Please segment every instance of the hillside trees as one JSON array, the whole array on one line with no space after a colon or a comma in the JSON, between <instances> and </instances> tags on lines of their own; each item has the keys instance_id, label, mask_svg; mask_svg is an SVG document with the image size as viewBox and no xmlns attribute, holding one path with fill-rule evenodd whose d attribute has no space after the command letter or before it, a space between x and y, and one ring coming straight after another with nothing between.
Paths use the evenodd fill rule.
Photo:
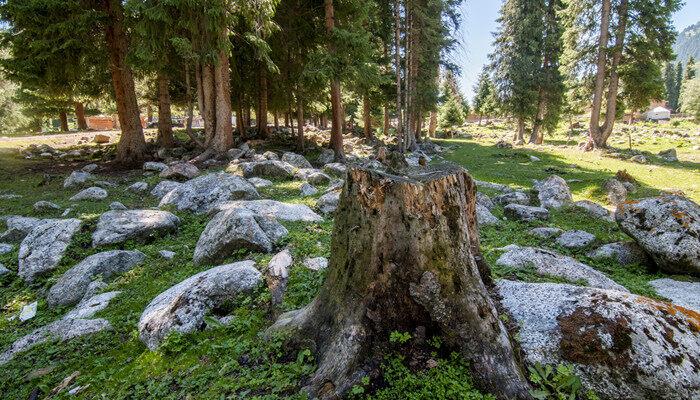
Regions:
<instances>
[{"instance_id":1,"label":"hillside trees","mask_svg":"<svg viewBox=\"0 0 700 400\"><path fill-rule=\"evenodd\" d=\"M484 67L478 78L478 80L474 88L475 95L472 103L474 112L478 115L478 124L481 125L482 119L484 116L488 117L493 115L496 111L497 105L497 93L489 74L488 68Z\"/></svg>"}]
</instances>

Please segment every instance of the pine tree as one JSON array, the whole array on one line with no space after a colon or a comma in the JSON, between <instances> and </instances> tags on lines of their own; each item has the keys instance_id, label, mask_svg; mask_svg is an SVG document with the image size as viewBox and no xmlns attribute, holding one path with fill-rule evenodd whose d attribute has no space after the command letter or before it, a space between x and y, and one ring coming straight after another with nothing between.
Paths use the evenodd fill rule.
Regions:
<instances>
[{"instance_id":1,"label":"pine tree","mask_svg":"<svg viewBox=\"0 0 700 400\"><path fill-rule=\"evenodd\" d=\"M672 63L668 62L665 66L664 72L665 90L664 92L667 105L670 109L674 109L674 102L673 98L676 85L675 76L675 72Z\"/></svg>"},{"instance_id":2,"label":"pine tree","mask_svg":"<svg viewBox=\"0 0 700 400\"><path fill-rule=\"evenodd\" d=\"M686 71L685 75L684 80L691 80L695 78L696 74L696 70L695 59L691 56L688 61L686 65Z\"/></svg>"},{"instance_id":3,"label":"pine tree","mask_svg":"<svg viewBox=\"0 0 700 400\"><path fill-rule=\"evenodd\" d=\"M489 74L487 66L485 66L480 74L476 85L474 89L475 93L475 96L472 103L474 111L479 116L478 123L480 126L484 116L489 117L495 112L496 106L495 102L496 98L495 88L494 87Z\"/></svg>"},{"instance_id":4,"label":"pine tree","mask_svg":"<svg viewBox=\"0 0 700 400\"><path fill-rule=\"evenodd\" d=\"M673 106L672 110L677 112L680 108L680 95L683 82L683 65L680 61L676 66L674 87L673 88Z\"/></svg>"}]
</instances>

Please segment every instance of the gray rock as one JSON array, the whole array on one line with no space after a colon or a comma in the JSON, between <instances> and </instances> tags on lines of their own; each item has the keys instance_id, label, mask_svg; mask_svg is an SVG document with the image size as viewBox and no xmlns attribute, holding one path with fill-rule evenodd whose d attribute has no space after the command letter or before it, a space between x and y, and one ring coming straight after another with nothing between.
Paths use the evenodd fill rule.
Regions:
<instances>
[{"instance_id":1,"label":"gray rock","mask_svg":"<svg viewBox=\"0 0 700 400\"><path fill-rule=\"evenodd\" d=\"M323 170L327 175L335 176L340 178L344 178L347 171L347 166L341 163L329 163L324 165Z\"/></svg>"},{"instance_id":2,"label":"gray rock","mask_svg":"<svg viewBox=\"0 0 700 400\"><path fill-rule=\"evenodd\" d=\"M244 177L249 179L255 177L277 179L292 179L294 175L294 167L290 164L282 161L274 160L264 160L266 161L239 163L231 171L228 169L226 170L235 173L239 170Z\"/></svg>"},{"instance_id":3,"label":"gray rock","mask_svg":"<svg viewBox=\"0 0 700 400\"><path fill-rule=\"evenodd\" d=\"M143 171L159 172L159 173L167 169L168 167L167 165L161 162L154 162L148 161L150 162L145 162L143 165Z\"/></svg>"},{"instance_id":4,"label":"gray rock","mask_svg":"<svg viewBox=\"0 0 700 400\"><path fill-rule=\"evenodd\" d=\"M279 160L279 156L277 154L272 151L265 151L261 156L268 160Z\"/></svg>"},{"instance_id":5,"label":"gray rock","mask_svg":"<svg viewBox=\"0 0 700 400\"><path fill-rule=\"evenodd\" d=\"M327 268L328 264L328 259L324 257L316 257L314 258L308 258L304 260L303 264L308 268L315 271L319 271Z\"/></svg>"},{"instance_id":6,"label":"gray rock","mask_svg":"<svg viewBox=\"0 0 700 400\"><path fill-rule=\"evenodd\" d=\"M587 265L579 262L571 257L561 255L555 252L549 250L537 248L513 246L496 261L496 265L519 269L533 267L538 274L543 275L550 275L566 279L572 282L583 281L589 286L598 288L616 290L628 292L624 287L616 283L602 273Z\"/></svg>"},{"instance_id":7,"label":"gray rock","mask_svg":"<svg viewBox=\"0 0 700 400\"><path fill-rule=\"evenodd\" d=\"M90 299L98 294L104 290L108 285L101 280L97 279L89 283L86 291L81 300L82 303L85 299Z\"/></svg>"},{"instance_id":8,"label":"gray rock","mask_svg":"<svg viewBox=\"0 0 700 400\"><path fill-rule=\"evenodd\" d=\"M678 161L676 149L674 148L670 148L672 149L665 150L658 153L658 156L665 161L670 162L676 162Z\"/></svg>"},{"instance_id":9,"label":"gray rock","mask_svg":"<svg viewBox=\"0 0 700 400\"><path fill-rule=\"evenodd\" d=\"M261 252L271 252L276 242L288 234L288 230L273 218L268 216L264 216L245 209L233 208L219 213L209 222L200 236L195 248L193 261L197 264L214 263L220 261L229 256L234 252L243 249Z\"/></svg>"},{"instance_id":10,"label":"gray rock","mask_svg":"<svg viewBox=\"0 0 700 400\"><path fill-rule=\"evenodd\" d=\"M325 165L333 162L335 157L333 150L329 149L323 149L319 155L317 159L317 162L322 165Z\"/></svg>"},{"instance_id":11,"label":"gray rock","mask_svg":"<svg viewBox=\"0 0 700 400\"><path fill-rule=\"evenodd\" d=\"M494 203L489 196L481 192L476 192L476 203L486 208L490 211L494 209L495 208L495 204Z\"/></svg>"},{"instance_id":12,"label":"gray rock","mask_svg":"<svg viewBox=\"0 0 700 400\"><path fill-rule=\"evenodd\" d=\"M208 212L215 207L230 200L249 200L258 199L259 195L255 187L246 180L238 176L222 172L204 175L186 182L180 185L168 193L161 199L159 207L163 207L167 205L173 205L179 210L187 210L198 213Z\"/></svg>"},{"instance_id":13,"label":"gray rock","mask_svg":"<svg viewBox=\"0 0 700 400\"><path fill-rule=\"evenodd\" d=\"M256 177L252 177L247 180L257 189L263 187L267 187L272 186L273 183L269 180L261 178Z\"/></svg>"},{"instance_id":14,"label":"gray rock","mask_svg":"<svg viewBox=\"0 0 700 400\"><path fill-rule=\"evenodd\" d=\"M313 168L307 159L303 156L295 153L289 152L284 152L282 156L282 161L286 162L292 165L297 168Z\"/></svg>"},{"instance_id":15,"label":"gray rock","mask_svg":"<svg viewBox=\"0 0 700 400\"><path fill-rule=\"evenodd\" d=\"M58 219L54 220L45 220L40 224L34 227L30 233L25 237L20 246L18 257L18 275L28 282L33 282L35 278L53 270L57 267L66 249L70 243L74 234L80 229L81 221L77 219Z\"/></svg>"},{"instance_id":16,"label":"gray rock","mask_svg":"<svg viewBox=\"0 0 700 400\"><path fill-rule=\"evenodd\" d=\"M64 181L64 188L71 188L78 187L86 185L89 181L94 180L94 176L88 172L78 171L73 171Z\"/></svg>"},{"instance_id":17,"label":"gray rock","mask_svg":"<svg viewBox=\"0 0 700 400\"><path fill-rule=\"evenodd\" d=\"M213 308L235 300L238 295L252 291L261 281L261 273L256 270L254 261L245 261L213 268L195 275L170 288L156 297L147 307L141 316L138 326L140 339L150 350L155 350L166 336L172 332L189 333L198 329L202 326L206 313Z\"/></svg>"},{"instance_id":18,"label":"gray rock","mask_svg":"<svg viewBox=\"0 0 700 400\"><path fill-rule=\"evenodd\" d=\"M64 273L50 289L47 296L47 301L49 306L53 307L70 305L78 303L84 296L90 284L94 277L99 276L103 279L108 279L113 276L127 272L137 265L144 261L145 255L139 251L133 251L115 250L95 254L88 257Z\"/></svg>"},{"instance_id":19,"label":"gray rock","mask_svg":"<svg viewBox=\"0 0 700 400\"><path fill-rule=\"evenodd\" d=\"M608 258L615 259L620 265L629 265L634 264L645 265L651 262L649 258L642 248L636 242L616 242L606 244L588 253L587 256L594 259L603 259Z\"/></svg>"},{"instance_id":20,"label":"gray rock","mask_svg":"<svg viewBox=\"0 0 700 400\"><path fill-rule=\"evenodd\" d=\"M118 185L112 182L101 180L97 180L99 181L95 181L92 183L96 186L104 188L114 188L118 186Z\"/></svg>"},{"instance_id":21,"label":"gray rock","mask_svg":"<svg viewBox=\"0 0 700 400\"><path fill-rule=\"evenodd\" d=\"M312 196L318 193L318 189L317 189L313 186L307 182L304 182L301 186L300 190L302 195L303 196L307 197L308 196Z\"/></svg>"},{"instance_id":22,"label":"gray rock","mask_svg":"<svg viewBox=\"0 0 700 400\"><path fill-rule=\"evenodd\" d=\"M160 172L159 177L172 180L183 181L191 179L197 176L200 172L198 168L194 165L188 162L182 162L169 166L164 170Z\"/></svg>"},{"instance_id":23,"label":"gray rock","mask_svg":"<svg viewBox=\"0 0 700 400\"><path fill-rule=\"evenodd\" d=\"M140 182L136 182L131 185L127 187L127 190L137 193L143 192L147 190L148 190L148 183L143 181L138 181Z\"/></svg>"},{"instance_id":24,"label":"gray rock","mask_svg":"<svg viewBox=\"0 0 700 400\"><path fill-rule=\"evenodd\" d=\"M282 303L283 298L290 272L290 269L293 263L293 259L289 250L286 249L273 256L268 265L266 272L266 279L268 288L271 294L271 303L276 306Z\"/></svg>"},{"instance_id":25,"label":"gray rock","mask_svg":"<svg viewBox=\"0 0 700 400\"><path fill-rule=\"evenodd\" d=\"M111 204L109 206L110 210L116 211L127 210L127 207L120 202L115 201L116 202L109 203Z\"/></svg>"},{"instance_id":26,"label":"gray rock","mask_svg":"<svg viewBox=\"0 0 700 400\"><path fill-rule=\"evenodd\" d=\"M227 156L230 160L235 160L240 158L244 156L246 151L242 149L238 148L234 148L229 150L228 149Z\"/></svg>"},{"instance_id":27,"label":"gray rock","mask_svg":"<svg viewBox=\"0 0 700 400\"><path fill-rule=\"evenodd\" d=\"M523 192L517 191L513 191L496 196L493 198L493 202L505 206L511 204L530 205L530 200L529 195Z\"/></svg>"},{"instance_id":28,"label":"gray rock","mask_svg":"<svg viewBox=\"0 0 700 400\"><path fill-rule=\"evenodd\" d=\"M7 268L1 263L0 264L0 278L6 275L11 273L12 271Z\"/></svg>"},{"instance_id":29,"label":"gray rock","mask_svg":"<svg viewBox=\"0 0 700 400\"><path fill-rule=\"evenodd\" d=\"M160 182L154 187L150 193L153 196L160 199L170 192L174 190L182 185L182 183L168 180L165 180Z\"/></svg>"},{"instance_id":30,"label":"gray rock","mask_svg":"<svg viewBox=\"0 0 700 400\"><path fill-rule=\"evenodd\" d=\"M340 193L339 191L332 191L326 193L317 199L316 206L320 212L326 215L334 213L338 206L339 205Z\"/></svg>"},{"instance_id":31,"label":"gray rock","mask_svg":"<svg viewBox=\"0 0 700 400\"><path fill-rule=\"evenodd\" d=\"M120 243L130 239L142 239L158 233L175 232L180 222L179 218L169 212L156 210L126 210L122 211L110 211L102 214L98 221L96 229L92 236L93 242L93 247L106 244Z\"/></svg>"},{"instance_id":32,"label":"gray rock","mask_svg":"<svg viewBox=\"0 0 700 400\"><path fill-rule=\"evenodd\" d=\"M556 240L556 243L563 247L570 249L578 249L583 248L588 246L595 241L595 236L591 233L580 230L573 230L562 233Z\"/></svg>"},{"instance_id":33,"label":"gray rock","mask_svg":"<svg viewBox=\"0 0 700 400\"><path fill-rule=\"evenodd\" d=\"M11 245L6 243L0 243L0 255L6 254L12 251L14 247L14 246Z\"/></svg>"},{"instance_id":34,"label":"gray rock","mask_svg":"<svg viewBox=\"0 0 700 400\"><path fill-rule=\"evenodd\" d=\"M541 161L541 159L533 155L530 155L529 158L531 162L536 162Z\"/></svg>"},{"instance_id":35,"label":"gray rock","mask_svg":"<svg viewBox=\"0 0 700 400\"><path fill-rule=\"evenodd\" d=\"M656 291L661 296L670 299L672 303L693 311L700 313L700 282L692 282L678 281L667 278L663 278L648 282Z\"/></svg>"},{"instance_id":36,"label":"gray rock","mask_svg":"<svg viewBox=\"0 0 700 400\"><path fill-rule=\"evenodd\" d=\"M515 220L525 221L526 222L540 220L547 220L549 217L549 213L547 209L540 207L533 207L524 205L514 204L510 204L504 207L504 214L507 218Z\"/></svg>"},{"instance_id":37,"label":"gray rock","mask_svg":"<svg viewBox=\"0 0 700 400\"><path fill-rule=\"evenodd\" d=\"M631 156L630 161L641 164L645 164L648 163L648 159L643 155L636 155L632 157Z\"/></svg>"},{"instance_id":38,"label":"gray rock","mask_svg":"<svg viewBox=\"0 0 700 400\"><path fill-rule=\"evenodd\" d=\"M33 209L38 212L42 212L60 210L61 208L60 206L52 202L48 201L45 201L41 200L43 201L38 201L33 205Z\"/></svg>"},{"instance_id":39,"label":"gray rock","mask_svg":"<svg viewBox=\"0 0 700 400\"><path fill-rule=\"evenodd\" d=\"M17 340L0 355L0 365L3 365L12 360L18 354L26 351L37 345L53 340L61 342L66 341L71 339L112 329L111 324L106 319L89 319L96 313L105 308L109 303L119 292L111 292L101 294L89 299L82 301L75 309L68 313L63 318L36 329L29 334Z\"/></svg>"},{"instance_id":40,"label":"gray rock","mask_svg":"<svg viewBox=\"0 0 700 400\"><path fill-rule=\"evenodd\" d=\"M476 206L476 213L477 225L482 226L495 225L500 223L501 221L490 212L489 209L477 203Z\"/></svg>"},{"instance_id":41,"label":"gray rock","mask_svg":"<svg viewBox=\"0 0 700 400\"><path fill-rule=\"evenodd\" d=\"M585 200L573 202L574 207L584 210L588 214L593 217L609 221L614 221L613 217L609 210L598 204L591 201Z\"/></svg>"},{"instance_id":42,"label":"gray rock","mask_svg":"<svg viewBox=\"0 0 700 400\"><path fill-rule=\"evenodd\" d=\"M305 169L300 169L294 174L295 179L304 180L314 185L323 185L327 184L331 181L331 177L317 169L303 168Z\"/></svg>"},{"instance_id":43,"label":"gray rock","mask_svg":"<svg viewBox=\"0 0 700 400\"><path fill-rule=\"evenodd\" d=\"M700 276L700 206L688 199L680 196L670 195L654 198L650 198L635 202L624 203L617 208L616 219L621 229L635 240L653 259L658 267L663 271L674 274L688 274Z\"/></svg>"},{"instance_id":44,"label":"gray rock","mask_svg":"<svg viewBox=\"0 0 700 400\"><path fill-rule=\"evenodd\" d=\"M554 227L538 227L530 230L529 229L529 233L539 238L544 239L548 239L559 235L563 232L561 229Z\"/></svg>"},{"instance_id":45,"label":"gray rock","mask_svg":"<svg viewBox=\"0 0 700 400\"><path fill-rule=\"evenodd\" d=\"M518 340L528 364L561 365L573 365L575 375L581 379L585 390L592 390L602 399L687 399L700 398L700 370L697 366L700 352L700 336L697 319L670 304L622 292L549 283L525 283L500 280L497 286L503 305L519 328Z\"/></svg>"},{"instance_id":46,"label":"gray rock","mask_svg":"<svg viewBox=\"0 0 700 400\"><path fill-rule=\"evenodd\" d=\"M475 179L474 181L477 186L477 188L485 188L505 193L514 191L515 190L506 185L490 182L484 181L480 181Z\"/></svg>"},{"instance_id":47,"label":"gray rock","mask_svg":"<svg viewBox=\"0 0 700 400\"><path fill-rule=\"evenodd\" d=\"M98 165L93 163L92 163L84 166L83 166L81 170L84 172L92 173L93 172L98 169Z\"/></svg>"},{"instance_id":48,"label":"gray rock","mask_svg":"<svg viewBox=\"0 0 700 400\"><path fill-rule=\"evenodd\" d=\"M176 253L172 251L165 250L161 250L160 252L159 250L159 255L165 259L169 260L173 259L176 255Z\"/></svg>"},{"instance_id":49,"label":"gray rock","mask_svg":"<svg viewBox=\"0 0 700 400\"><path fill-rule=\"evenodd\" d=\"M608 200L611 205L617 206L625 202L627 198L628 191L623 183L616 179L610 179L605 183L604 188L607 194Z\"/></svg>"},{"instance_id":50,"label":"gray rock","mask_svg":"<svg viewBox=\"0 0 700 400\"><path fill-rule=\"evenodd\" d=\"M69 199L72 201L97 200L105 199L108 195L107 191L99 187L90 187L83 190L76 194Z\"/></svg>"},{"instance_id":51,"label":"gray rock","mask_svg":"<svg viewBox=\"0 0 700 400\"><path fill-rule=\"evenodd\" d=\"M263 199L265 200L236 201L225 203L212 210L212 212L216 212L237 209L242 209L251 211L251 212L265 216L269 216L279 220L288 221L319 222L323 220L321 216L317 214L307 206L302 204L294 204L281 202L273 200Z\"/></svg>"},{"instance_id":52,"label":"gray rock","mask_svg":"<svg viewBox=\"0 0 700 400\"><path fill-rule=\"evenodd\" d=\"M344 185L345 181L342 179L333 179L335 180L331 181L326 189L326 193L333 191L341 191Z\"/></svg>"},{"instance_id":53,"label":"gray rock","mask_svg":"<svg viewBox=\"0 0 700 400\"><path fill-rule=\"evenodd\" d=\"M558 176L554 175L542 181L535 181L534 188L537 192L541 207L548 208L559 208L572 202L572 198L569 187L565 180Z\"/></svg>"},{"instance_id":54,"label":"gray rock","mask_svg":"<svg viewBox=\"0 0 700 400\"><path fill-rule=\"evenodd\" d=\"M31 319L35 317L37 313L38 302L35 301L27 305L23 306L18 317L21 322L24 322Z\"/></svg>"},{"instance_id":55,"label":"gray rock","mask_svg":"<svg viewBox=\"0 0 700 400\"><path fill-rule=\"evenodd\" d=\"M42 220L37 218L17 216L10 216L5 221L7 230L0 235L0 240L11 242L20 242L37 226L44 222Z\"/></svg>"}]
</instances>

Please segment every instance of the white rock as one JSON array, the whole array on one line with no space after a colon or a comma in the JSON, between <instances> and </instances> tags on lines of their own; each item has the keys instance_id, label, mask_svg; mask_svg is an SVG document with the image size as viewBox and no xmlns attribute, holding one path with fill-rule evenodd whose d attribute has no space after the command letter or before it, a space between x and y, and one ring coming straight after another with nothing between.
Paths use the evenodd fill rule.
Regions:
<instances>
[{"instance_id":1,"label":"white rock","mask_svg":"<svg viewBox=\"0 0 700 400\"><path fill-rule=\"evenodd\" d=\"M542 181L535 181L534 188L538 193L538 197L541 207L548 208L559 208L572 202L572 197L568 186L565 180L558 176L554 175Z\"/></svg>"},{"instance_id":2,"label":"white rock","mask_svg":"<svg viewBox=\"0 0 700 400\"><path fill-rule=\"evenodd\" d=\"M258 188L273 186L272 185L273 183L269 180L261 178L256 177L252 177L247 180L257 189Z\"/></svg>"},{"instance_id":3,"label":"white rock","mask_svg":"<svg viewBox=\"0 0 700 400\"><path fill-rule=\"evenodd\" d=\"M128 208L121 203L122 202L115 202L117 201L110 203L111 204L109 206L110 210L117 211L125 210Z\"/></svg>"},{"instance_id":4,"label":"white rock","mask_svg":"<svg viewBox=\"0 0 700 400\"><path fill-rule=\"evenodd\" d=\"M169 166L160 172L159 176L162 178L182 181L191 179L199 175L200 171L196 166L188 162L182 162Z\"/></svg>"},{"instance_id":5,"label":"white rock","mask_svg":"<svg viewBox=\"0 0 700 400\"><path fill-rule=\"evenodd\" d=\"M501 221L490 212L489 209L477 203L476 206L476 214L477 222L479 226L484 226L500 224Z\"/></svg>"},{"instance_id":6,"label":"white rock","mask_svg":"<svg viewBox=\"0 0 700 400\"><path fill-rule=\"evenodd\" d=\"M327 268L328 264L328 259L324 257L316 257L314 258L308 258L304 260L303 264L308 268L315 271L319 271Z\"/></svg>"},{"instance_id":7,"label":"white rock","mask_svg":"<svg viewBox=\"0 0 700 400\"><path fill-rule=\"evenodd\" d=\"M45 220L40 224L33 228L31 232L25 237L20 246L18 257L18 275L28 282L33 282L35 278L53 270L57 267L66 249L70 243L74 234L80 229L81 221L77 219L66 219L62 220Z\"/></svg>"},{"instance_id":8,"label":"white rock","mask_svg":"<svg viewBox=\"0 0 700 400\"><path fill-rule=\"evenodd\" d=\"M99 187L91 187L81 191L70 198L71 201L96 200L100 200L105 199L108 195L107 191Z\"/></svg>"},{"instance_id":9,"label":"white rock","mask_svg":"<svg viewBox=\"0 0 700 400\"><path fill-rule=\"evenodd\" d=\"M696 312L700 314L700 282L691 282L679 281L667 278L663 278L649 282L659 295L669 299L675 304Z\"/></svg>"},{"instance_id":10,"label":"white rock","mask_svg":"<svg viewBox=\"0 0 700 400\"><path fill-rule=\"evenodd\" d=\"M87 172L79 171L73 171L64 181L64 188L70 188L82 186L86 184L89 181L94 179L93 175Z\"/></svg>"},{"instance_id":11,"label":"white rock","mask_svg":"<svg viewBox=\"0 0 700 400\"><path fill-rule=\"evenodd\" d=\"M246 179L227 173L212 173L195 178L184 183L178 186L164 196L161 200L159 207L169 205L173 205L179 210L187 210L198 213L208 212L213 208L230 200L251 200L259 198L259 195L255 188Z\"/></svg>"},{"instance_id":12,"label":"white rock","mask_svg":"<svg viewBox=\"0 0 700 400\"><path fill-rule=\"evenodd\" d=\"M307 205L287 203L265 199L263 200L239 201L227 202L213 209L212 212L216 212L235 209L245 209L261 215L273 217L280 220L287 221L318 222L323 221L322 217L314 212Z\"/></svg>"},{"instance_id":13,"label":"white rock","mask_svg":"<svg viewBox=\"0 0 700 400\"><path fill-rule=\"evenodd\" d=\"M335 212L339 204L340 196L340 191L332 191L326 193L320 197L317 201L316 206L322 213L327 215Z\"/></svg>"},{"instance_id":14,"label":"white rock","mask_svg":"<svg viewBox=\"0 0 700 400\"><path fill-rule=\"evenodd\" d=\"M176 255L176 253L171 251L165 250L161 250L160 252L159 250L159 255L165 259L169 260L173 259Z\"/></svg>"},{"instance_id":15,"label":"white rock","mask_svg":"<svg viewBox=\"0 0 700 400\"><path fill-rule=\"evenodd\" d=\"M560 235L563 231L561 229L554 227L538 227L530 230L529 229L529 233L537 237L544 239L552 238L552 237Z\"/></svg>"},{"instance_id":16,"label":"white rock","mask_svg":"<svg viewBox=\"0 0 700 400\"><path fill-rule=\"evenodd\" d=\"M169 167L165 164L160 162L152 162L148 161L150 162L145 162L143 165L143 171L161 172L167 169Z\"/></svg>"},{"instance_id":17,"label":"white rock","mask_svg":"<svg viewBox=\"0 0 700 400\"><path fill-rule=\"evenodd\" d=\"M37 313L37 309L38 303L36 301L24 306L23 306L20 312L19 316L19 320L22 322L26 321L35 317Z\"/></svg>"},{"instance_id":18,"label":"white rock","mask_svg":"<svg viewBox=\"0 0 700 400\"><path fill-rule=\"evenodd\" d=\"M297 168L312 168L312 166L304 156L295 153L289 152L284 152L282 156L282 161L286 162L292 165Z\"/></svg>"},{"instance_id":19,"label":"white rock","mask_svg":"<svg viewBox=\"0 0 700 400\"><path fill-rule=\"evenodd\" d=\"M301 194L306 197L311 196L312 196L318 193L318 189L317 189L313 186L307 182L306 182L301 185L300 190Z\"/></svg>"},{"instance_id":20,"label":"white rock","mask_svg":"<svg viewBox=\"0 0 700 400\"><path fill-rule=\"evenodd\" d=\"M601 259L610 258L615 259L620 265L629 265L634 264L645 265L650 263L650 260L648 256L641 247L634 242L616 242L602 245L600 247L589 252L587 256L594 259Z\"/></svg>"},{"instance_id":21,"label":"white rock","mask_svg":"<svg viewBox=\"0 0 700 400\"><path fill-rule=\"evenodd\" d=\"M5 254L6 254L12 251L14 247L12 245L5 243L0 243L0 255Z\"/></svg>"},{"instance_id":22,"label":"white rock","mask_svg":"<svg viewBox=\"0 0 700 400\"><path fill-rule=\"evenodd\" d=\"M130 239L141 239L157 233L175 232L181 221L176 216L169 212L156 210L125 210L123 211L110 211L102 214L98 221L96 229L92 236L93 242L93 247L105 244L109 244L120 243Z\"/></svg>"},{"instance_id":23,"label":"white rock","mask_svg":"<svg viewBox=\"0 0 700 400\"><path fill-rule=\"evenodd\" d=\"M38 212L52 211L56 210L60 210L61 208L60 206L52 202L48 201L45 201L41 200L43 201L38 201L33 205L33 209Z\"/></svg>"},{"instance_id":24,"label":"white rock","mask_svg":"<svg viewBox=\"0 0 700 400\"><path fill-rule=\"evenodd\" d=\"M154 187L150 193L151 195L160 199L170 192L182 185L182 183L168 180L165 180L160 182Z\"/></svg>"},{"instance_id":25,"label":"white rock","mask_svg":"<svg viewBox=\"0 0 700 400\"><path fill-rule=\"evenodd\" d=\"M528 222L532 221L541 220L545 220L549 219L549 213L546 208L538 207L534 207L517 204L510 204L504 207L504 214L507 218L517 220Z\"/></svg>"},{"instance_id":26,"label":"white rock","mask_svg":"<svg viewBox=\"0 0 700 400\"><path fill-rule=\"evenodd\" d=\"M571 231L567 231L562 234L556 239L556 243L563 247L570 249L577 249L586 247L595 241L595 236L587 232L579 230L573 230Z\"/></svg>"},{"instance_id":27,"label":"white rock","mask_svg":"<svg viewBox=\"0 0 700 400\"><path fill-rule=\"evenodd\" d=\"M137 193L139 193L148 190L148 183L143 181L139 181L134 183L128 187L127 186L127 190Z\"/></svg>"}]
</instances>

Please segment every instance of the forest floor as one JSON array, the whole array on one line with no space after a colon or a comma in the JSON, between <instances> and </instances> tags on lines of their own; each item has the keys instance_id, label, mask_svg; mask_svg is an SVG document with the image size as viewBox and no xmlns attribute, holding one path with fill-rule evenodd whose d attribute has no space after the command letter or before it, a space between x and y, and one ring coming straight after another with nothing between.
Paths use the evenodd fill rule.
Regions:
<instances>
[{"instance_id":1,"label":"forest floor","mask_svg":"<svg viewBox=\"0 0 700 400\"><path fill-rule=\"evenodd\" d=\"M172 210L182 221L179 233L160 236L145 242L129 241L120 245L92 248L89 239L100 214L108 210L110 202L119 201L129 208L157 207L158 198L125 190L133 182L146 181L151 189L160 178L144 175L142 171L113 171L106 167L95 172L100 178L116 183L105 200L74 202L67 200L76 190L63 189L63 179L72 171L94 161L23 160L16 148L22 144L0 140L0 194L14 194L22 197L0 200L0 214L58 218L64 208L73 207L69 216L83 219L81 231L75 236L57 270L29 286L13 273L0 277L0 350L37 328L61 317L68 309L49 309L43 295L63 272L91 254L112 249L138 249L147 255L144 264L111 281L107 289L122 291L105 310L96 315L111 322L113 330L61 343L45 343L21 354L1 368L0 398L27 399L35 388L46 394L77 370L79 374L68 387L81 387L77 398L128 399L207 399L220 398L253 399L306 398L298 391L316 365L309 350L288 349L281 340L263 341L258 334L273 321L269 291L261 289L238 300L228 311L235 317L228 326L208 320L208 329L188 335L171 335L157 351L151 353L138 338L137 322L143 310L156 295L209 266L195 266L192 261L193 248L210 217ZM530 189L534 180L557 174L568 180L575 199L588 199L607 204L602 184L619 170L626 170L640 182L633 198L656 195L664 191L679 190L698 203L700 199L700 132L697 125L687 124L668 134L653 134L657 128L644 126L629 148L627 135L620 133L611 139L619 154L611 158L608 152L581 152L567 137L563 132L540 147L499 148L493 145L500 139L510 139L511 133L506 127L469 125L466 136L436 141L449 147L443 158L464 165L476 179ZM398 342L395 355L387 358L381 382L366 382L354 389L351 398L435 398L435 393L454 394L443 398L488 398L472 388L467 364L436 349L437 367L422 370L407 366L400 354L402 342ZM585 256L588 249L568 250L528 234L528 228L544 224L504 221L499 225L481 229L482 250L496 278L506 277L528 281L558 281L532 273L495 267L496 249L510 244L546 246L591 265L634 293L658 298L648 281L664 276L640 266L622 266L612 260L596 261ZM285 311L306 305L317 293L326 272L309 270L301 262L307 257L329 257L333 218L326 218L321 223L284 223L290 233L280 245L290 249L295 260L282 306ZM626 239L616 224L586 217L571 208L554 211L546 226L584 230L596 235L596 244ZM300 197L300 181L275 181L271 187L259 189L261 197L313 206L320 195ZM267 265L272 255L257 253L235 253L222 263L252 258L259 266ZM23 323L15 318L23 306L38 300L37 316ZM18 245L0 257L0 263L13 271L17 270ZM61 205L61 210L39 213L31 206L41 199ZM657 152L676 147L679 161L670 163L657 158ZM626 158L639 153L647 155L647 164L638 164ZM171 250L177 254L171 261L158 255L161 250ZM63 389L53 398L76 398ZM503 210L497 209L493 213L500 218Z\"/></svg>"}]
</instances>

